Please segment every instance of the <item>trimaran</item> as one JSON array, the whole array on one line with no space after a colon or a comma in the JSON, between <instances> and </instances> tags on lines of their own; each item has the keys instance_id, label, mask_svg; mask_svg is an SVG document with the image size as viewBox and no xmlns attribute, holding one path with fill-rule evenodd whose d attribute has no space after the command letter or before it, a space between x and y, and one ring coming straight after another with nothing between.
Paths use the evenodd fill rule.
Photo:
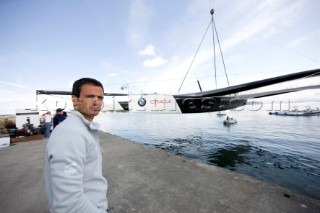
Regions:
<instances>
[{"instance_id":1,"label":"trimaran","mask_svg":"<svg viewBox=\"0 0 320 213\"><path fill-rule=\"evenodd\" d=\"M198 113L222 111L232 109L246 105L248 99L252 99L300 91L310 89L316 89L320 88L320 85L313 85L290 88L265 92L259 92L240 95L238 93L276 84L300 79L304 79L318 77L320 76L320 69L313 69L265 79L223 88L206 91L202 91L199 81L198 81L200 92L184 94L169 95L155 94L136 94L114 93L104 93L105 96L113 96L111 97L125 96L129 97L127 101L118 101L119 104L125 111L138 112L167 113ZM67 91L59 91L37 90L35 95L71 95L71 92ZM212 16L211 23L213 28L215 29L214 22L213 15L214 11L212 8L210 12ZM217 31L215 30L216 33L216 38L218 39ZM220 51L222 55L221 48Z\"/></svg>"}]
</instances>

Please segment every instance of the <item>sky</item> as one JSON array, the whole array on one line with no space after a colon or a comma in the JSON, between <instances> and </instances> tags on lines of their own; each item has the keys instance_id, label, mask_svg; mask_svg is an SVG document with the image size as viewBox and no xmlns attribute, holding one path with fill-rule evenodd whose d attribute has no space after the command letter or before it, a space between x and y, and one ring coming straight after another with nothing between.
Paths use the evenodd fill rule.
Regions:
<instances>
[{"instance_id":1,"label":"sky","mask_svg":"<svg viewBox=\"0 0 320 213\"><path fill-rule=\"evenodd\" d=\"M230 86L285 74L318 68L320 64L320 13L320 2L312 0L266 0L262 1L250 0L93 0L0 0L0 114L15 114L15 109L35 107L37 101L36 90L57 90L70 91L74 81L83 77L95 78L103 83L106 92L119 93L141 93L176 94L181 86L179 93L200 92L196 81L199 80L204 91L228 86L218 44L215 41L216 57L216 72L214 68L213 39L210 9L215 8L214 20ZM292 97L307 100L313 99L319 101L320 93L318 89L304 92L299 92ZM320 84L319 80L313 80L312 84ZM215 81L215 73L217 77L217 85ZM182 82L187 73L186 81ZM191 63L196 54L195 61Z\"/></svg>"}]
</instances>

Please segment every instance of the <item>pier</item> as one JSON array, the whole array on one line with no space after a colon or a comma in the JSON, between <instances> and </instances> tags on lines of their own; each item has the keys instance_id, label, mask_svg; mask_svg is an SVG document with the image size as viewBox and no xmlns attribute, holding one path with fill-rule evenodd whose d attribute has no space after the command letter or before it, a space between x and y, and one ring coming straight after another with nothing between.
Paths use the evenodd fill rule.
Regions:
<instances>
[{"instance_id":1,"label":"pier","mask_svg":"<svg viewBox=\"0 0 320 213\"><path fill-rule=\"evenodd\" d=\"M237 212L320 212L320 201L293 193L286 189L276 185L218 167L204 164L197 161L168 153L159 149L150 148L110 134L101 132L100 143L103 150L103 173L109 182L108 197L109 207L113 208L110 213L123 213L127 212L144 213L188 213ZM49 206L45 192L43 173L44 165L44 157L47 139L42 139L29 142L22 142L12 146L0 148L0 186L1 190L0 197L0 208L2 213L43 212L49 212Z\"/></svg>"}]
</instances>

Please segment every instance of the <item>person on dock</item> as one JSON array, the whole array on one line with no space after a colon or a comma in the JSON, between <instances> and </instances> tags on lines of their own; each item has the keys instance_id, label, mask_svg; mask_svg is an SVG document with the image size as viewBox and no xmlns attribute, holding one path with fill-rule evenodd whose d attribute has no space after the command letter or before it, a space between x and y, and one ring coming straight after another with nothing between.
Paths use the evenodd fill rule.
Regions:
<instances>
[{"instance_id":1,"label":"person on dock","mask_svg":"<svg viewBox=\"0 0 320 213\"><path fill-rule=\"evenodd\" d=\"M66 111L63 111L63 114L64 118L68 118L66 117L68 116Z\"/></svg>"},{"instance_id":2,"label":"person on dock","mask_svg":"<svg viewBox=\"0 0 320 213\"><path fill-rule=\"evenodd\" d=\"M104 89L100 82L91 78L83 78L74 82L72 92L72 100L75 110L70 112L66 120L61 123L54 129L47 145L46 156L45 174L46 190L51 209L51 212L66 212L89 213L108 212L107 190L108 188L107 180L102 176L102 159L101 150L99 142L99 124L93 121L94 117L98 115L103 105Z\"/></svg>"},{"instance_id":3,"label":"person on dock","mask_svg":"<svg viewBox=\"0 0 320 213\"><path fill-rule=\"evenodd\" d=\"M63 114L63 109L59 108L57 110L56 108L56 113L53 119L53 128L54 128L59 124L65 119L65 116Z\"/></svg>"},{"instance_id":4,"label":"person on dock","mask_svg":"<svg viewBox=\"0 0 320 213\"><path fill-rule=\"evenodd\" d=\"M45 119L44 117L45 123L45 127L44 125L45 129L44 136L46 138L48 138L50 135L52 123L52 118L51 113L49 110L45 115Z\"/></svg>"}]
</instances>

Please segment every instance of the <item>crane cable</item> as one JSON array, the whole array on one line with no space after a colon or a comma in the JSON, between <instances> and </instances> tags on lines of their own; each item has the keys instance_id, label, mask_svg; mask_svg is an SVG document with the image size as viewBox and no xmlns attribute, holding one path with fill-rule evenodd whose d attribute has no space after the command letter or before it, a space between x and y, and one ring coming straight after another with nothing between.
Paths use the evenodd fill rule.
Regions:
<instances>
[{"instance_id":1,"label":"crane cable","mask_svg":"<svg viewBox=\"0 0 320 213\"><path fill-rule=\"evenodd\" d=\"M180 92L180 91L189 72L196 57L198 53L206 35L211 25L212 28L213 38L214 60L215 77L216 87L217 87L216 67L216 63L215 46L215 39L214 37L215 33L217 38L216 38L219 45L219 48L223 63L228 85L229 87L229 83L228 76L226 71L226 67L225 65L223 56L220 43L213 16L214 12L214 9L212 9L211 8L210 13L212 16L212 17L207 28L203 37L192 60L190 65L179 88L178 92ZM199 80L197 80L201 93L202 91Z\"/></svg>"},{"instance_id":2,"label":"crane cable","mask_svg":"<svg viewBox=\"0 0 320 213\"><path fill-rule=\"evenodd\" d=\"M224 67L225 75L227 80L228 86L230 86L228 77L225 64L223 55L221 47L220 42L218 35L218 34L215 23L213 15L214 13L214 9L211 9L210 12L212 16L212 23L213 27L212 28L215 32L217 41L219 46L220 53L222 60L223 65ZM215 63L215 74L216 72L216 61ZM216 81L216 87L217 85L217 79ZM214 41L213 39L213 43L215 43ZM213 38L214 40L214 35ZM215 49L214 50L215 52Z\"/></svg>"},{"instance_id":3,"label":"crane cable","mask_svg":"<svg viewBox=\"0 0 320 213\"><path fill-rule=\"evenodd\" d=\"M185 75L183 80L178 91L179 92L180 92L180 88L181 89L184 82L188 74L195 59L199 51L205 37L207 33L210 26L212 20L211 20L202 39L199 45L195 55L194 56L190 65L187 71L186 75Z\"/></svg>"}]
</instances>

